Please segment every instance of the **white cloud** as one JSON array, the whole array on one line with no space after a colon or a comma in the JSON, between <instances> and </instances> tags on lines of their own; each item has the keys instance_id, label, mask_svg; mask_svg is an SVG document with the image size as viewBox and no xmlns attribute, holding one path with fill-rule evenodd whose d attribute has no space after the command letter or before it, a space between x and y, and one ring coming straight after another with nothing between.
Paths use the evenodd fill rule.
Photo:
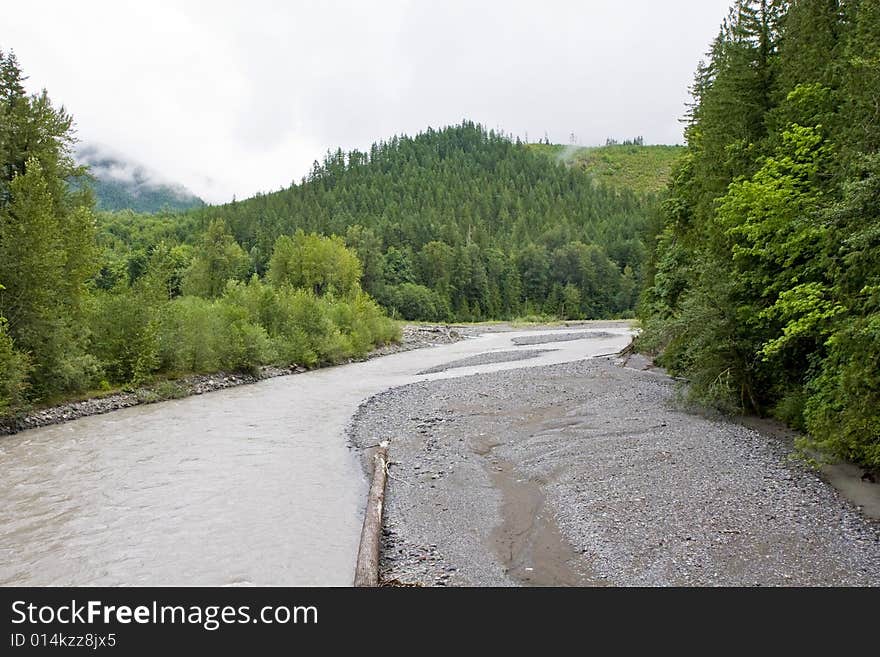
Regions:
<instances>
[{"instance_id":1,"label":"white cloud","mask_svg":"<svg viewBox=\"0 0 880 657\"><path fill-rule=\"evenodd\" d=\"M725 14L729 0L484 2L398 0L391 2L177 2L158 0L148 3L115 0L72 3L16 3L4 9L4 31L0 48L15 50L33 89L47 87L52 98L75 114L81 140L106 144L214 202L277 189L300 177L330 148L366 148L373 140L456 122L465 117L534 139L549 133L551 140L565 142L573 131L582 143L600 143L607 137L645 136L648 142L667 143L681 140L680 118L694 69Z\"/></svg>"}]
</instances>

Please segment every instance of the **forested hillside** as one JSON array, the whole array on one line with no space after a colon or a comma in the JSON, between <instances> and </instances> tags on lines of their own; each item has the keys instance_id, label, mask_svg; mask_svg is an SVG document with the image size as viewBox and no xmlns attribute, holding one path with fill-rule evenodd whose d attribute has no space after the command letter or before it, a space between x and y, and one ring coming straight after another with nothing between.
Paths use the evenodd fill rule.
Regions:
<instances>
[{"instance_id":1,"label":"forested hillside","mask_svg":"<svg viewBox=\"0 0 880 657\"><path fill-rule=\"evenodd\" d=\"M880 120L880 0L742 0L735 4L693 82L694 101L686 131L687 149L675 171L656 236L656 246L641 309L647 327L643 345L661 351L663 363L691 380L693 395L726 407L773 414L810 433L815 443L833 453L876 468L880 466Z\"/></svg>"},{"instance_id":2,"label":"forested hillside","mask_svg":"<svg viewBox=\"0 0 880 657\"><path fill-rule=\"evenodd\" d=\"M91 194L67 184L85 171L74 163L72 117L51 102L46 92L30 96L23 88L24 77L14 55L0 52L0 418L16 415L35 403L48 403L75 395L133 385L187 373L226 370L254 371L263 365L315 365L363 355L376 345L396 339L400 330L360 288L360 261L340 240L314 236L282 237L273 259L266 263L268 281L248 277L250 258L228 234L221 219L211 222L204 234L168 231L169 240L150 241L149 249L135 252L121 240L97 235ZM123 214L119 220L131 219L132 235L157 235L150 229L159 223L172 226L169 216Z\"/></svg>"},{"instance_id":3,"label":"forested hillside","mask_svg":"<svg viewBox=\"0 0 880 657\"><path fill-rule=\"evenodd\" d=\"M189 231L201 231L216 219L222 220L248 255L248 273L265 274L278 237L301 231L341 236L363 261L363 288L404 318L430 320L477 320L543 313L568 318L608 317L633 311L641 282L642 263L646 255L643 236L654 197L594 184L584 171L566 168L524 146L467 121L457 126L374 144L369 152L331 153L300 183L282 191L186 214L177 221ZM130 244L129 230L138 230L127 217L112 218L106 229ZM150 248L146 237L139 246Z\"/></svg>"},{"instance_id":4,"label":"forested hillside","mask_svg":"<svg viewBox=\"0 0 880 657\"><path fill-rule=\"evenodd\" d=\"M78 186L87 185L93 189L96 199L96 206L98 210L114 211L127 209L143 213L152 213L164 210L179 211L206 205L203 201L183 186L168 183L157 179L142 166L131 162L114 155L110 155L93 146L79 147L75 155L76 162L88 168L91 178L75 180L73 184Z\"/></svg>"}]
</instances>

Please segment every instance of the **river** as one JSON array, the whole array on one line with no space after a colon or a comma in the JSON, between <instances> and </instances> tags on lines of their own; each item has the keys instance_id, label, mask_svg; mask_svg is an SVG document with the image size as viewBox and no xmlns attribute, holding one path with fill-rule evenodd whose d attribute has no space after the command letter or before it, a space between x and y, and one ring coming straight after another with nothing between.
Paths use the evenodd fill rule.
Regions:
<instances>
[{"instance_id":1,"label":"river","mask_svg":"<svg viewBox=\"0 0 880 657\"><path fill-rule=\"evenodd\" d=\"M0 586L208 585L345 586L351 584L367 486L357 453L348 444L345 428L361 402L384 390L417 381L573 361L620 350L631 340L631 330L622 322L606 329L564 329L564 333L583 332L583 338L543 345L514 345L514 339L551 331L494 332L453 344L417 350L161 403L130 408L0 438ZM463 359L496 352L548 350L526 360L471 365L429 374L419 372Z\"/></svg>"}]
</instances>

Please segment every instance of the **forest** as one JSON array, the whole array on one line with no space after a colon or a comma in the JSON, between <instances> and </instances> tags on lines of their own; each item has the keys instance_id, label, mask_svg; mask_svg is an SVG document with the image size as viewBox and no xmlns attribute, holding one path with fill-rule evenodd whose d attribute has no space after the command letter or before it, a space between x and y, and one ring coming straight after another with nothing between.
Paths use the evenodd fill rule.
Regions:
<instances>
[{"instance_id":1,"label":"forest","mask_svg":"<svg viewBox=\"0 0 880 657\"><path fill-rule=\"evenodd\" d=\"M686 129L687 149L676 166L658 222L652 229L655 247L646 268L646 285L639 310L645 325L642 348L656 352L669 370L688 379L691 398L728 410L772 415L809 434L804 443L872 468L880 467L880 122L880 0L740 0L734 6L696 74Z\"/></svg>"},{"instance_id":2,"label":"forest","mask_svg":"<svg viewBox=\"0 0 880 657\"><path fill-rule=\"evenodd\" d=\"M657 195L662 193L668 185L673 164L683 153L685 147L676 145L643 145L643 138L627 139L620 143L610 137L604 147L585 147L574 145L529 144L530 148L568 166L579 168L604 184L614 188Z\"/></svg>"},{"instance_id":3,"label":"forest","mask_svg":"<svg viewBox=\"0 0 880 657\"><path fill-rule=\"evenodd\" d=\"M466 120L459 125L374 144L369 152L330 152L304 179L285 190L174 216L158 215L153 220L129 213L105 214L100 223L101 238L116 261L116 274L105 271L106 285L118 279L118 272L127 268L129 279L159 242L188 242L220 220L247 257L235 277L265 276L279 237L300 232L339 236L357 255L363 266L362 287L397 317L408 320L473 321L542 315L564 318L597 318L633 314L641 284L642 264L648 256L643 237L657 196L598 184L594 177Z\"/></svg>"}]
</instances>

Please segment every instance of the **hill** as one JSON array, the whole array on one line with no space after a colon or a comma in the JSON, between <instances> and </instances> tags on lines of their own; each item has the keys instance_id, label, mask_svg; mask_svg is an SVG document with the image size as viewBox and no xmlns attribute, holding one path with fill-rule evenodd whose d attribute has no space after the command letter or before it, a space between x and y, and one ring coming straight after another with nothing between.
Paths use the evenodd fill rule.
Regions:
<instances>
[{"instance_id":1,"label":"hill","mask_svg":"<svg viewBox=\"0 0 880 657\"><path fill-rule=\"evenodd\" d=\"M238 202L196 210L181 218L204 230L213 219L222 219L250 256L252 272L261 274L266 270L277 238L300 231L341 235L363 262L365 290L407 319L442 319L473 320L543 313L575 318L619 315L633 310L646 249L641 237L654 202L643 195L594 185L590 176L578 167L564 167L532 149L468 121L456 126L373 144L369 152L331 152L299 183L281 191Z\"/></svg>"},{"instance_id":2,"label":"hill","mask_svg":"<svg viewBox=\"0 0 880 657\"><path fill-rule=\"evenodd\" d=\"M204 201L181 185L163 181L155 174L143 166L116 155L112 155L95 146L86 146L77 151L76 158L79 164L88 166L94 180L88 182L94 191L98 210L114 211L128 209L142 213L154 213L162 210L181 211L205 205Z\"/></svg>"},{"instance_id":3,"label":"hill","mask_svg":"<svg viewBox=\"0 0 880 657\"><path fill-rule=\"evenodd\" d=\"M612 145L600 147L584 147L549 144L532 144L528 146L536 152L560 162L580 169L597 179L613 187L627 189L644 193L660 193L667 187L674 161L685 152L684 146L666 145Z\"/></svg>"}]
</instances>

